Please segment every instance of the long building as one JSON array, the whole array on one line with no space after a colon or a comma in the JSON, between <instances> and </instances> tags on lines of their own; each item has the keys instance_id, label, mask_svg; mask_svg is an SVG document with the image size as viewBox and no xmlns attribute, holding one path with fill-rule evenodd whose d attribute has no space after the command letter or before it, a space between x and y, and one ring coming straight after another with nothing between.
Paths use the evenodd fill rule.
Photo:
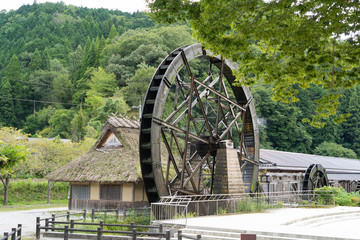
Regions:
<instances>
[{"instance_id":1,"label":"long building","mask_svg":"<svg viewBox=\"0 0 360 240\"><path fill-rule=\"evenodd\" d=\"M304 190L304 182L306 179L306 174L310 166L320 165L324 168L329 184L336 187L342 186L347 192L352 192L360 190L360 160L316 155L261 149L260 152L260 183L264 192L293 191Z\"/></svg>"}]
</instances>

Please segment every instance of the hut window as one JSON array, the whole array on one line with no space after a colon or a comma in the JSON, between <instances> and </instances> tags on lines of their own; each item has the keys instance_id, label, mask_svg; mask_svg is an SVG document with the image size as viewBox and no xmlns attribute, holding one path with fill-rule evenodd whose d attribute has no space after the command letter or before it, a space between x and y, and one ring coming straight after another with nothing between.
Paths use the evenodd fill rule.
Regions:
<instances>
[{"instance_id":1,"label":"hut window","mask_svg":"<svg viewBox=\"0 0 360 240\"><path fill-rule=\"evenodd\" d=\"M89 186L85 185L74 185L71 187L72 191L71 194L73 199L89 199Z\"/></svg>"},{"instance_id":2,"label":"hut window","mask_svg":"<svg viewBox=\"0 0 360 240\"><path fill-rule=\"evenodd\" d=\"M121 194L122 190L121 185L112 185L108 184L106 185L101 185L100 195L100 199L105 200L121 200L122 198Z\"/></svg>"},{"instance_id":3,"label":"hut window","mask_svg":"<svg viewBox=\"0 0 360 240\"><path fill-rule=\"evenodd\" d=\"M111 135L107 138L105 143L104 143L103 147L117 147L122 146L121 142L118 139L112 132Z\"/></svg>"}]
</instances>

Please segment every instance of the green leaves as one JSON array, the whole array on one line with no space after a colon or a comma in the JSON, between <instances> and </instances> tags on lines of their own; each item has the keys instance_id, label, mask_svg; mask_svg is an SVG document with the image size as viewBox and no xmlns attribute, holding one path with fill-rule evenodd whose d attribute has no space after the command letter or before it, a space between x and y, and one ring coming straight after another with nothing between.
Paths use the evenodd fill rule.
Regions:
<instances>
[{"instance_id":1,"label":"green leaves","mask_svg":"<svg viewBox=\"0 0 360 240\"><path fill-rule=\"evenodd\" d=\"M237 73L238 81L242 84L252 84L261 79L266 83L275 84L275 99L287 102L297 101L296 93L296 87L307 88L312 84L320 85L330 90L353 86L359 82L359 72L356 64L360 60L358 36L359 32L358 16L360 11L357 1L339 1L333 0L307 1L285 0L281 1L243 0L201 0L196 2L172 0L153 0L148 3L153 17L163 22L172 22L185 19L190 20L192 28L197 39L215 53L234 60L239 63L241 73ZM313 113L317 118L327 117L336 113L336 108L332 107L326 114L321 108L327 107L336 100L325 99L318 102L319 111ZM339 38L345 35L350 38L344 39ZM177 13L175 8L180 9Z\"/></svg>"},{"instance_id":2,"label":"green leaves","mask_svg":"<svg viewBox=\"0 0 360 240\"><path fill-rule=\"evenodd\" d=\"M345 148L342 146L338 144L330 142L324 142L318 146L314 151L314 154L325 156L330 156L344 158L356 159L357 157L356 153L353 150Z\"/></svg>"},{"instance_id":3,"label":"green leaves","mask_svg":"<svg viewBox=\"0 0 360 240\"><path fill-rule=\"evenodd\" d=\"M26 149L24 146L7 144L2 142L1 144L0 142L0 170L4 172L7 174L11 173L11 168L15 165L21 161L25 161L26 159Z\"/></svg>"}]
</instances>

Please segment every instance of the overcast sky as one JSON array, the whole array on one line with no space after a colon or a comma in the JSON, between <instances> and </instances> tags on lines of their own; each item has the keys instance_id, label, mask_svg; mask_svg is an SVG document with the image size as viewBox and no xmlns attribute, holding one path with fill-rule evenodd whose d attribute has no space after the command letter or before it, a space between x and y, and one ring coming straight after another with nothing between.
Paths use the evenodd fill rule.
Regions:
<instances>
[{"instance_id":1,"label":"overcast sky","mask_svg":"<svg viewBox=\"0 0 360 240\"><path fill-rule=\"evenodd\" d=\"M146 9L146 5L145 0L62 0L65 4L70 5L81 6L91 8L98 8L117 9L126 12L144 11ZM0 0L0 10L4 9L8 11L11 10L15 10L25 4L33 4L35 0ZM37 3L52 2L60 2L61 0L37 0Z\"/></svg>"}]
</instances>

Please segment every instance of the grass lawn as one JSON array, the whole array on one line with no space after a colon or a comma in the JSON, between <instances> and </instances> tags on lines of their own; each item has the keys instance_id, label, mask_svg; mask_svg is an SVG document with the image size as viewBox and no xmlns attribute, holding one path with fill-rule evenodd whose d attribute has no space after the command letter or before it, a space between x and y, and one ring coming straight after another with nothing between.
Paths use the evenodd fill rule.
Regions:
<instances>
[{"instance_id":1,"label":"grass lawn","mask_svg":"<svg viewBox=\"0 0 360 240\"><path fill-rule=\"evenodd\" d=\"M46 204L46 201L42 201L34 202L34 201L28 204L11 205L5 206L1 205L0 208L0 212L17 211L25 210L40 209L52 208L63 207L67 207L68 205L68 200L66 199L64 200L52 200L50 204Z\"/></svg>"}]
</instances>

